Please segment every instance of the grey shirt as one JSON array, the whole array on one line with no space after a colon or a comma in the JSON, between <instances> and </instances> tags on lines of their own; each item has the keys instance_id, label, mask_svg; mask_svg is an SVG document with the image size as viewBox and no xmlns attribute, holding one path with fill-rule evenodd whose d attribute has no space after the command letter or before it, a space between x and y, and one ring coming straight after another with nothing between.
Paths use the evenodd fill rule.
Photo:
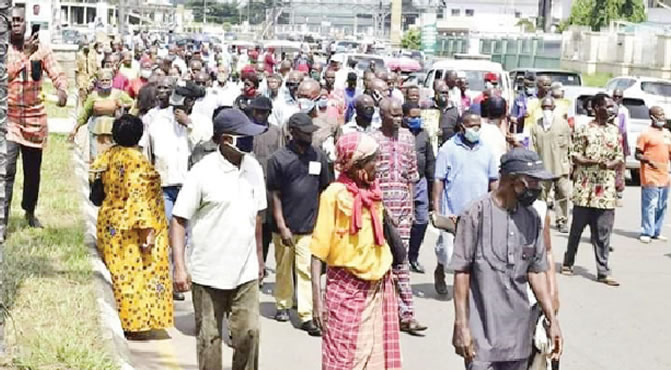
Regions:
<instances>
[{"instance_id":1,"label":"grey shirt","mask_svg":"<svg viewBox=\"0 0 671 370\"><path fill-rule=\"evenodd\" d=\"M493 362L518 360L528 358L532 348L532 334L537 316L530 305L527 293L528 272L545 272L548 268L542 234L542 224L539 216L532 207L519 207L513 212L502 209L495 204L490 193L472 204L460 217L454 244L454 252L450 267L456 271L470 272L469 323L476 349L476 360Z\"/></svg>"}]
</instances>

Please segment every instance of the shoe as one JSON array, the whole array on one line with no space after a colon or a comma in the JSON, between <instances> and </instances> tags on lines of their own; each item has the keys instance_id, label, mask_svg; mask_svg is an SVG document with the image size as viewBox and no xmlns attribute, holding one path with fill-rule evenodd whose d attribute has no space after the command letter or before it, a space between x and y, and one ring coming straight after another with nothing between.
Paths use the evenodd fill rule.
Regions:
<instances>
[{"instance_id":1,"label":"shoe","mask_svg":"<svg viewBox=\"0 0 671 370\"><path fill-rule=\"evenodd\" d=\"M436 292L440 295L447 295L448 291L447 286L445 282L445 277L444 268L442 264L438 264L434 272L434 285Z\"/></svg>"},{"instance_id":2,"label":"shoe","mask_svg":"<svg viewBox=\"0 0 671 370\"><path fill-rule=\"evenodd\" d=\"M647 244L651 243L651 237L645 235L641 235L639 238L639 241L642 243Z\"/></svg>"},{"instance_id":3,"label":"shoe","mask_svg":"<svg viewBox=\"0 0 671 370\"><path fill-rule=\"evenodd\" d=\"M32 213L26 213L25 217L30 228L36 228L40 229L44 227L43 226L37 217Z\"/></svg>"},{"instance_id":4,"label":"shoe","mask_svg":"<svg viewBox=\"0 0 671 370\"><path fill-rule=\"evenodd\" d=\"M418 273L423 274L425 273L425 269L424 268L418 261L412 261L409 263L412 271Z\"/></svg>"},{"instance_id":5,"label":"shoe","mask_svg":"<svg viewBox=\"0 0 671 370\"><path fill-rule=\"evenodd\" d=\"M422 331L426 330L429 327L422 325L414 319L407 321L402 321L400 324L400 331L405 332L412 335L417 335Z\"/></svg>"},{"instance_id":6,"label":"shoe","mask_svg":"<svg viewBox=\"0 0 671 370\"><path fill-rule=\"evenodd\" d=\"M615 287L620 286L620 283L613 279L613 278L606 276L602 276L597 278L597 282L603 283L609 286L613 286Z\"/></svg>"},{"instance_id":7,"label":"shoe","mask_svg":"<svg viewBox=\"0 0 671 370\"><path fill-rule=\"evenodd\" d=\"M558 227L559 233L564 234L568 234L569 232L569 228L567 224L565 223L560 223Z\"/></svg>"},{"instance_id":8,"label":"shoe","mask_svg":"<svg viewBox=\"0 0 671 370\"><path fill-rule=\"evenodd\" d=\"M562 266L561 269L560 273L563 275L571 276L574 275L573 267L571 266Z\"/></svg>"},{"instance_id":9,"label":"shoe","mask_svg":"<svg viewBox=\"0 0 671 370\"><path fill-rule=\"evenodd\" d=\"M288 309L279 309L276 314L275 313L274 319L279 322L285 322L289 320L290 318Z\"/></svg>"},{"instance_id":10,"label":"shoe","mask_svg":"<svg viewBox=\"0 0 671 370\"><path fill-rule=\"evenodd\" d=\"M178 301L183 301L185 300L185 296L184 293L180 292L173 291L173 300Z\"/></svg>"},{"instance_id":11,"label":"shoe","mask_svg":"<svg viewBox=\"0 0 671 370\"><path fill-rule=\"evenodd\" d=\"M310 336L319 337L323 334L322 333L320 329L316 326L312 320L310 320L305 322L301 325L300 329L306 331Z\"/></svg>"},{"instance_id":12,"label":"shoe","mask_svg":"<svg viewBox=\"0 0 671 370\"><path fill-rule=\"evenodd\" d=\"M652 237L652 240L665 242L668 241L668 238L662 235L657 235L659 236Z\"/></svg>"}]
</instances>

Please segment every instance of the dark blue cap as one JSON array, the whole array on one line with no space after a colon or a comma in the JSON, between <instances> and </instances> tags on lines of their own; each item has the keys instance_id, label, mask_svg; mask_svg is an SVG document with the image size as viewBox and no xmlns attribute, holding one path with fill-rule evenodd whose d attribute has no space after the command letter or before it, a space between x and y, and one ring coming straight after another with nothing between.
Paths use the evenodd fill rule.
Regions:
<instances>
[{"instance_id":1,"label":"dark blue cap","mask_svg":"<svg viewBox=\"0 0 671 370\"><path fill-rule=\"evenodd\" d=\"M245 136L256 136L266 131L266 127L261 125L254 124L241 110L234 108L227 108L219 111L215 116L213 120L213 133L215 137L223 134Z\"/></svg>"}]
</instances>

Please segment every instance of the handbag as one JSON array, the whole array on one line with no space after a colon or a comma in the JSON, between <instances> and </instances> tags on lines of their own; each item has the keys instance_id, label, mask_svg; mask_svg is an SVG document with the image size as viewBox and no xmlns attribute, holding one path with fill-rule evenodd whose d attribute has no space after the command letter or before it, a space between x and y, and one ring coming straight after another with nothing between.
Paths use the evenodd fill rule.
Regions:
<instances>
[{"instance_id":1,"label":"handbag","mask_svg":"<svg viewBox=\"0 0 671 370\"><path fill-rule=\"evenodd\" d=\"M104 185L102 181L102 172L97 172L94 179L90 185L90 190L89 199L96 207L100 207L104 201L105 197Z\"/></svg>"},{"instance_id":2,"label":"handbag","mask_svg":"<svg viewBox=\"0 0 671 370\"><path fill-rule=\"evenodd\" d=\"M434 227L438 229L449 233L456 236L456 232L457 224L453 218L438 214L434 212L431 215L431 220Z\"/></svg>"},{"instance_id":3,"label":"handbag","mask_svg":"<svg viewBox=\"0 0 671 370\"><path fill-rule=\"evenodd\" d=\"M395 266L403 264L407 258L407 251L404 244L402 239L398 231L386 209L385 208L383 219L383 229L384 237L388 244L392 254L393 258L392 264Z\"/></svg>"}]
</instances>

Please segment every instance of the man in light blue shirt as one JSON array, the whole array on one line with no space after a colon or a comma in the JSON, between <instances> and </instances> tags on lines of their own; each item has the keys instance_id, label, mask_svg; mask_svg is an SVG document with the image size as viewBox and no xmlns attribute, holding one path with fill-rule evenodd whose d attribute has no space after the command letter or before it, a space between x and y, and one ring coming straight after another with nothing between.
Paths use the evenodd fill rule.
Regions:
<instances>
[{"instance_id":1,"label":"man in light blue shirt","mask_svg":"<svg viewBox=\"0 0 671 370\"><path fill-rule=\"evenodd\" d=\"M459 132L441 146L436 159L432 201L434 210L440 210L440 214L456 219L472 201L479 199L491 189L498 178L498 163L490 148L480 142L481 117L476 114L466 112L458 128ZM454 235L442 230L435 249L438 262L434 275L434 283L437 293L443 295L448 293L445 281L445 269L451 258L453 247Z\"/></svg>"}]
</instances>

